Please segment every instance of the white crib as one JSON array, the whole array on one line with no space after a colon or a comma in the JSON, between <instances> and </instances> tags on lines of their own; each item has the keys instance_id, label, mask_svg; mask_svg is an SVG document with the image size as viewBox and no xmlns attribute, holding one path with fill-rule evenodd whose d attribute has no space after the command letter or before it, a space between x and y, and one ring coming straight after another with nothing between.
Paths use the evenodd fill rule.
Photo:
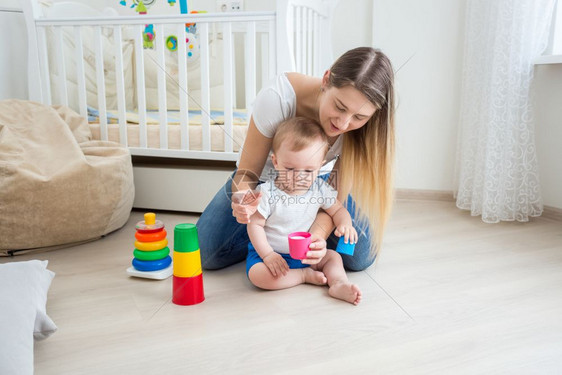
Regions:
<instances>
[{"instance_id":1,"label":"white crib","mask_svg":"<svg viewBox=\"0 0 562 375\"><path fill-rule=\"evenodd\" d=\"M54 2L46 10L39 0L24 0L29 44L29 99L44 103L68 105L86 118L92 109L98 114L97 122L90 125L95 138L117 141L130 148L131 155L206 160L234 161L243 142L253 100L262 85L275 75L284 71L295 71L320 76L332 61L330 42L330 24L336 0L277 0L275 12L240 12L196 14L119 16L108 11L96 10L82 3L65 1ZM185 23L196 23L199 52L199 58L187 61L187 43L177 43L177 53L167 52L165 36L172 33L181 41L186 35ZM143 49L143 32L146 24L154 25L155 38L152 50ZM191 109L200 110L196 124L192 121ZM217 122L212 113L218 109L221 117ZM236 118L235 113L246 113L242 118ZM171 123L172 112L177 119Z\"/></svg>"},{"instance_id":2,"label":"white crib","mask_svg":"<svg viewBox=\"0 0 562 375\"><path fill-rule=\"evenodd\" d=\"M337 0L276 0L276 12L256 12L121 16L107 9L93 9L83 0L53 0L50 7L44 8L45 0L23 0L29 43L29 98L46 104L66 104L86 118L93 108L99 116L89 123L94 138L119 142L129 148L133 156L135 185L135 207L141 208L201 212L232 173L238 150L243 144L254 97L264 83L280 72L295 71L319 76L333 63L330 42L332 16ZM194 63L187 60L185 43L178 43L176 54L166 51L164 36L174 33L181 41L186 34L185 23L196 23L200 57ZM155 37L153 49L145 49L143 45L143 30L148 23L154 25ZM219 122L213 114L217 109L222 117ZM245 118L239 119L237 113L245 113ZM191 112L195 109L201 113L198 117Z\"/></svg>"}]
</instances>

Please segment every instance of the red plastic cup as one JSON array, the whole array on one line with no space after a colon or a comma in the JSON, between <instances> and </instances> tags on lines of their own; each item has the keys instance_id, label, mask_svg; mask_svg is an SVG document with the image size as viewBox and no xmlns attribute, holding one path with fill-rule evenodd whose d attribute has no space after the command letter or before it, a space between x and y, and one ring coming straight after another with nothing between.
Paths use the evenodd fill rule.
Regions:
<instances>
[{"instance_id":1,"label":"red plastic cup","mask_svg":"<svg viewBox=\"0 0 562 375\"><path fill-rule=\"evenodd\" d=\"M300 259L298 260L306 259L306 253L310 250L309 246L311 243L311 234L308 232L294 232L289 234L288 238L290 255L293 259Z\"/></svg>"},{"instance_id":2,"label":"red plastic cup","mask_svg":"<svg viewBox=\"0 0 562 375\"><path fill-rule=\"evenodd\" d=\"M172 303L179 305L194 305L203 302L205 298L204 295L202 273L196 276L188 278L173 276L173 292Z\"/></svg>"}]
</instances>

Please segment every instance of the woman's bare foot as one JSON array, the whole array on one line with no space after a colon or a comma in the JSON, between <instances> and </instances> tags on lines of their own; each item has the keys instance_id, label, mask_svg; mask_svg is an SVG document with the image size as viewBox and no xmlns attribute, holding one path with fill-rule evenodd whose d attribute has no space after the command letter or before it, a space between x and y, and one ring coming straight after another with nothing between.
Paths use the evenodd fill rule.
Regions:
<instances>
[{"instance_id":1,"label":"woman's bare foot","mask_svg":"<svg viewBox=\"0 0 562 375\"><path fill-rule=\"evenodd\" d=\"M352 284L348 281L339 281L330 286L329 291L329 295L335 298L343 300L356 305L361 301L362 294L359 288L356 284Z\"/></svg>"},{"instance_id":2,"label":"woman's bare foot","mask_svg":"<svg viewBox=\"0 0 562 375\"><path fill-rule=\"evenodd\" d=\"M305 279L305 283L317 285L323 285L327 284L327 279L324 273L319 271L316 271L309 267L305 268L303 268L303 271Z\"/></svg>"}]
</instances>

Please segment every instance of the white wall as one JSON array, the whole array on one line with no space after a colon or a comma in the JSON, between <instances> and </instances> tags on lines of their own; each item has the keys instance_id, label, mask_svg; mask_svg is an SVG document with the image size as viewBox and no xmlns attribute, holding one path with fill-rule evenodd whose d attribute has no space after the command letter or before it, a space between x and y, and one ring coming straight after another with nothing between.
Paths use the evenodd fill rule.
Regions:
<instances>
[{"instance_id":1,"label":"white wall","mask_svg":"<svg viewBox=\"0 0 562 375\"><path fill-rule=\"evenodd\" d=\"M332 34L334 58L350 48L362 45L372 45L383 50L390 58L398 71L396 77L397 103L397 187L403 189L453 191L462 64L465 0L341 0L336 9L336 17ZM562 64L556 65L541 65L536 67L536 89L537 145L544 201L545 205L562 208L562 100ZM0 99L11 97L25 98L27 91L25 67L25 30L22 14L11 14L0 20L12 25L10 33L2 33L1 39L3 47L0 51ZM246 10L275 10L275 0L245 0ZM190 0L193 9L210 8L211 0ZM18 7L18 0L0 0L0 6ZM104 0L111 5L118 4L118 0ZM180 11L177 3L173 10Z\"/></svg>"},{"instance_id":2,"label":"white wall","mask_svg":"<svg viewBox=\"0 0 562 375\"><path fill-rule=\"evenodd\" d=\"M381 49L389 56L396 70L397 113L396 124L397 146L396 173L396 188L450 191L454 190L454 173L460 94L465 5L467 0L374 0L373 33L373 45Z\"/></svg>"},{"instance_id":3,"label":"white wall","mask_svg":"<svg viewBox=\"0 0 562 375\"><path fill-rule=\"evenodd\" d=\"M0 0L0 24L3 30L0 34L0 100L10 98L27 99L28 95L27 84L27 55L25 37L25 20L23 14L7 11L5 9L21 9L21 6L14 0Z\"/></svg>"},{"instance_id":4,"label":"white wall","mask_svg":"<svg viewBox=\"0 0 562 375\"><path fill-rule=\"evenodd\" d=\"M543 202L547 206L562 209L562 64L551 64L547 65L535 65L535 71L534 84L535 94L536 142Z\"/></svg>"},{"instance_id":5,"label":"white wall","mask_svg":"<svg viewBox=\"0 0 562 375\"><path fill-rule=\"evenodd\" d=\"M334 21L332 34L334 59L350 49L362 46L371 46L372 40L372 18L373 0L340 0L334 12Z\"/></svg>"},{"instance_id":6,"label":"white wall","mask_svg":"<svg viewBox=\"0 0 562 375\"><path fill-rule=\"evenodd\" d=\"M458 117L460 103L461 81L464 35L464 21L466 0L373 0L373 45L381 49L389 56L398 72L396 76L396 88L398 95L396 188L453 191L455 187L454 176L454 167L456 156ZM562 209L562 64L535 66L535 95L536 141L543 201L546 206ZM411 60L400 68L409 59Z\"/></svg>"}]
</instances>

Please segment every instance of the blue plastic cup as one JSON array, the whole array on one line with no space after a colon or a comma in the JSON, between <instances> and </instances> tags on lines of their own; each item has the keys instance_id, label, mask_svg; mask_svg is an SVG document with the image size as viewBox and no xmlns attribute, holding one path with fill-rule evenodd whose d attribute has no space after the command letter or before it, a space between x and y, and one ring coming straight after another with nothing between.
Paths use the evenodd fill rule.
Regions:
<instances>
[{"instance_id":1,"label":"blue plastic cup","mask_svg":"<svg viewBox=\"0 0 562 375\"><path fill-rule=\"evenodd\" d=\"M349 243L351 242L345 243L344 240L344 236L340 236L336 250L336 251L342 254L346 254L352 256L354 253L355 244Z\"/></svg>"}]
</instances>

